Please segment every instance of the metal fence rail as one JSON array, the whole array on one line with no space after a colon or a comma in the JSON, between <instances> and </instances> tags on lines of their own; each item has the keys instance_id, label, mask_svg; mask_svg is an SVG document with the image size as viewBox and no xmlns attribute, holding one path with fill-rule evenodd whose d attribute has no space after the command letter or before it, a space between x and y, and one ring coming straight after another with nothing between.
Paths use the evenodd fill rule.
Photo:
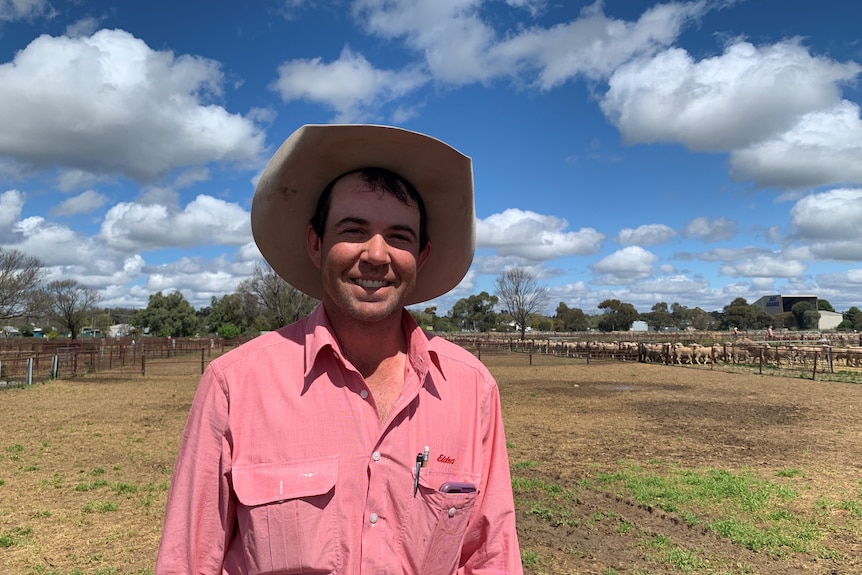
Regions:
<instances>
[{"instance_id":1,"label":"metal fence rail","mask_svg":"<svg viewBox=\"0 0 862 575\"><path fill-rule=\"evenodd\" d=\"M172 370L171 365L180 364L190 367L190 372L200 374L211 359L240 344L242 340L226 340L219 338L188 338L176 339L146 338L137 340L127 339L89 339L81 341L64 340L60 341L40 340L36 338L0 341L0 388L26 385L44 381L54 378L69 379L103 371L138 372L144 375Z\"/></svg>"},{"instance_id":2,"label":"metal fence rail","mask_svg":"<svg viewBox=\"0 0 862 575\"><path fill-rule=\"evenodd\" d=\"M562 338L526 339L456 335L446 337L472 352L481 359L482 355L506 353L526 353L532 365L533 355L547 355L591 361L627 361L696 368L835 381L862 383L862 345L857 345L856 333L848 338L794 339L784 338L757 341L744 337L723 342L712 333L688 334L685 340L675 336L672 340L650 341L641 335L635 339L592 339L591 334L585 334L591 339Z\"/></svg>"}]
</instances>

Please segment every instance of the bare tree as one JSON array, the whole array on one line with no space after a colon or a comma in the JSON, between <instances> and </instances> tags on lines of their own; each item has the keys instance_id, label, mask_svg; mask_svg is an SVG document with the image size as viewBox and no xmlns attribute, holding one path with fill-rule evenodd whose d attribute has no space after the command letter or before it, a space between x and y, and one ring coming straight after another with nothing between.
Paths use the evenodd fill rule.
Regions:
<instances>
[{"instance_id":1,"label":"bare tree","mask_svg":"<svg viewBox=\"0 0 862 575\"><path fill-rule=\"evenodd\" d=\"M38 310L38 298L34 297L39 288L45 272L39 259L14 249L4 249L0 246L0 321L32 315Z\"/></svg>"},{"instance_id":2,"label":"bare tree","mask_svg":"<svg viewBox=\"0 0 862 575\"><path fill-rule=\"evenodd\" d=\"M516 267L507 270L496 279L496 295L506 311L514 320L523 341L531 317L545 305L547 296L547 287L539 285L535 277L525 269Z\"/></svg>"},{"instance_id":3,"label":"bare tree","mask_svg":"<svg viewBox=\"0 0 862 575\"><path fill-rule=\"evenodd\" d=\"M88 317L100 300L100 297L96 291L71 279L53 281L47 284L45 294L50 315L64 327L70 330L72 339L76 339L80 331L88 323Z\"/></svg>"},{"instance_id":4,"label":"bare tree","mask_svg":"<svg viewBox=\"0 0 862 575\"><path fill-rule=\"evenodd\" d=\"M309 314L317 303L315 299L308 296L286 282L269 266L256 265L253 273L253 277L240 283L237 289L238 293L244 296L250 294L258 301L261 311L265 315L270 328L274 329L298 320Z\"/></svg>"}]
</instances>

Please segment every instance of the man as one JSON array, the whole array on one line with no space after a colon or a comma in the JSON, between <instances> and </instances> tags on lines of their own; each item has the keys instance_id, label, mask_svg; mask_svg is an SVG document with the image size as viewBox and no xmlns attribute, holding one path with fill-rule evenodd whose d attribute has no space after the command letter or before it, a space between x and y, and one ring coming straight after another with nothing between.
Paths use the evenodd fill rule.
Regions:
<instances>
[{"instance_id":1,"label":"man","mask_svg":"<svg viewBox=\"0 0 862 575\"><path fill-rule=\"evenodd\" d=\"M184 433L170 492L155 574L255 574L270 573L419 574L522 573L497 385L482 364L463 349L421 331L403 306L441 296L458 284L471 264L475 241L471 160L438 140L414 132L383 126L303 126L282 145L262 175L252 204L252 231L263 256L287 282L322 302L308 318L260 337L212 362L201 379Z\"/></svg>"}]
</instances>

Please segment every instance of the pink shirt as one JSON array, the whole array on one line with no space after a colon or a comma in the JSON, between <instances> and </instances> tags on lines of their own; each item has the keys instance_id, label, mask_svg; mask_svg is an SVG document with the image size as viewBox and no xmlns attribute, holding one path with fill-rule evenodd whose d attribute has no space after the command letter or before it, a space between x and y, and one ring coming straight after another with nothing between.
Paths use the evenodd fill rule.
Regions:
<instances>
[{"instance_id":1,"label":"pink shirt","mask_svg":"<svg viewBox=\"0 0 862 575\"><path fill-rule=\"evenodd\" d=\"M212 362L202 377L185 429L170 491L155 575L301 573L452 575L473 573L522 574L510 477L497 385L485 367L467 351L440 338L427 336L404 311L402 323L409 340L404 388L386 423L381 425L363 378L342 355L321 305L308 318L256 339ZM447 480L475 484L475 493L443 493L439 489ZM416 457L429 446L429 459L419 473L418 490L414 493Z\"/></svg>"}]
</instances>

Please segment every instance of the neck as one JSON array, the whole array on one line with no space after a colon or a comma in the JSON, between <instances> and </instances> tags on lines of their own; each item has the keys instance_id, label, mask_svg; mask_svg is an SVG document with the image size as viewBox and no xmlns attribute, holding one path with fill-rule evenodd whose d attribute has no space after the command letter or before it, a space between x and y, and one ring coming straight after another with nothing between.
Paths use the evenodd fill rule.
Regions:
<instances>
[{"instance_id":1,"label":"neck","mask_svg":"<svg viewBox=\"0 0 862 575\"><path fill-rule=\"evenodd\" d=\"M373 322L359 322L352 318L344 318L328 316L331 327L345 357L366 377L374 373L381 364L406 352L407 348L407 340L401 322L401 311L385 319Z\"/></svg>"}]
</instances>

